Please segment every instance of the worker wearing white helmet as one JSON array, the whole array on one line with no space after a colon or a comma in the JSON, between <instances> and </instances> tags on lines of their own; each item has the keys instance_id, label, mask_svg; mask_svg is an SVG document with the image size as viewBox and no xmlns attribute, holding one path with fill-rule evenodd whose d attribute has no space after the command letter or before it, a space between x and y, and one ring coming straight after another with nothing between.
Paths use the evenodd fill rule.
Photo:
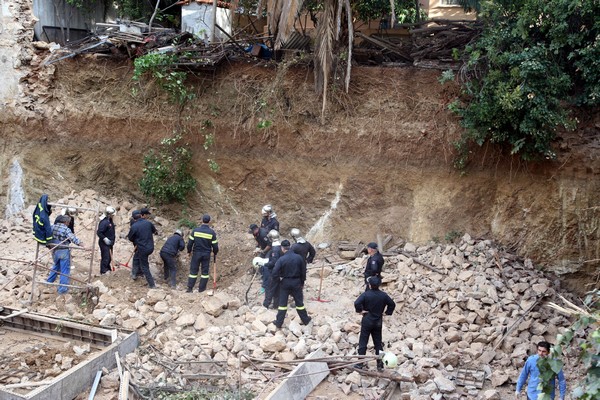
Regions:
<instances>
[{"instance_id":1,"label":"worker wearing white helmet","mask_svg":"<svg viewBox=\"0 0 600 400\"><path fill-rule=\"evenodd\" d=\"M100 249L101 260L100 265L100 271L101 275L107 274L112 270L111 266L112 258L112 251L116 235L115 234L115 226L113 221L113 217L117 211L111 206L107 206L105 210L104 217L99 223L97 231L97 235L99 238L98 242Z\"/></svg>"},{"instance_id":2,"label":"worker wearing white helmet","mask_svg":"<svg viewBox=\"0 0 600 400\"><path fill-rule=\"evenodd\" d=\"M293 228L290 233L292 237L296 243L292 246L291 250L302 257L306 264L312 263L316 254L316 251L312 244L307 241L301 236L301 231L297 228Z\"/></svg>"},{"instance_id":3,"label":"worker wearing white helmet","mask_svg":"<svg viewBox=\"0 0 600 400\"><path fill-rule=\"evenodd\" d=\"M273 230L280 231L279 225L279 221L277 219L277 214L273 210L271 205L264 205L261 211L262 215L261 226L269 231Z\"/></svg>"}]
</instances>

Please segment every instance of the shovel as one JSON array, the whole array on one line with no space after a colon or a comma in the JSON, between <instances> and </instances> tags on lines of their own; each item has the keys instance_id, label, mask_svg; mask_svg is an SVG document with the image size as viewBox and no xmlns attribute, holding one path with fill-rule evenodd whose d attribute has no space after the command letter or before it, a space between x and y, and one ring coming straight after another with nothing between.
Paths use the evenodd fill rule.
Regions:
<instances>
[{"instance_id":1,"label":"shovel","mask_svg":"<svg viewBox=\"0 0 600 400\"><path fill-rule=\"evenodd\" d=\"M213 260L213 289L207 292L208 297L209 296L213 296L216 289L217 272L216 263L216 255Z\"/></svg>"},{"instance_id":2,"label":"shovel","mask_svg":"<svg viewBox=\"0 0 600 400\"><path fill-rule=\"evenodd\" d=\"M125 264L121 263L118 263L119 266L123 266L127 268L131 269L131 266L130 268L129 263L134 255L136 250L136 248L134 248L134 249L130 256Z\"/></svg>"}]
</instances>

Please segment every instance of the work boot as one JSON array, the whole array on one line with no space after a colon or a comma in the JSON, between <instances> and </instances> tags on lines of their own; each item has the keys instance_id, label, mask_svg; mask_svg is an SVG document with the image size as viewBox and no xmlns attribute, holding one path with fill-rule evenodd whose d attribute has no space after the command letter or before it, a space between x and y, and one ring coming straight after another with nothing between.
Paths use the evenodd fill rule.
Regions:
<instances>
[{"instance_id":1,"label":"work boot","mask_svg":"<svg viewBox=\"0 0 600 400\"><path fill-rule=\"evenodd\" d=\"M384 369L384 365L382 360L378 359L377 362L377 371L382 372Z\"/></svg>"},{"instance_id":2,"label":"work boot","mask_svg":"<svg viewBox=\"0 0 600 400\"><path fill-rule=\"evenodd\" d=\"M309 316L307 320L306 318L306 320L301 322L301 325L308 325L312 320L311 316L310 318Z\"/></svg>"},{"instance_id":3,"label":"work boot","mask_svg":"<svg viewBox=\"0 0 600 400\"><path fill-rule=\"evenodd\" d=\"M188 287L186 290L186 293L192 293L192 288Z\"/></svg>"}]
</instances>

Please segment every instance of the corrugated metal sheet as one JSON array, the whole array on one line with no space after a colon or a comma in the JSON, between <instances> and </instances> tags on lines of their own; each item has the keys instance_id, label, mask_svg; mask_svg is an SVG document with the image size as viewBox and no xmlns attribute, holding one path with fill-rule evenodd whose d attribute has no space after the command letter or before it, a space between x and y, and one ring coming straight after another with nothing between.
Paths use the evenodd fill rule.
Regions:
<instances>
[{"instance_id":1,"label":"corrugated metal sheet","mask_svg":"<svg viewBox=\"0 0 600 400\"><path fill-rule=\"evenodd\" d=\"M104 9L103 2L98 2L94 11L91 17L86 18L78 9L67 4L65 0L61 1L55 1L58 7L55 7L53 0L33 0L33 13L38 20L34 28L35 33L37 38L41 40L48 40L43 31L43 26L60 28L62 26L84 31L91 31L95 22L102 22L104 17ZM77 39L76 35L79 31L75 31L69 40Z\"/></svg>"},{"instance_id":2,"label":"corrugated metal sheet","mask_svg":"<svg viewBox=\"0 0 600 400\"><path fill-rule=\"evenodd\" d=\"M309 49L310 45L310 40L311 40L309 36L302 35L301 33L294 31L290 36L288 40L281 46L281 49L294 49L305 50Z\"/></svg>"}]
</instances>

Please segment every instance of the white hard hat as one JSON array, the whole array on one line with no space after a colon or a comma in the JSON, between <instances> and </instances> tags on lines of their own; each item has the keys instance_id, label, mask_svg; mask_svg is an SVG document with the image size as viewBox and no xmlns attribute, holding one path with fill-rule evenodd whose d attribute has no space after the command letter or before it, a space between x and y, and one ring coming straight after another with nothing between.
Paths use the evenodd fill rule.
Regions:
<instances>
[{"instance_id":1,"label":"white hard hat","mask_svg":"<svg viewBox=\"0 0 600 400\"><path fill-rule=\"evenodd\" d=\"M173 233L178 235L180 236L183 236L182 231L179 229L178 229Z\"/></svg>"},{"instance_id":2,"label":"white hard hat","mask_svg":"<svg viewBox=\"0 0 600 400\"><path fill-rule=\"evenodd\" d=\"M61 215L73 215L77 214L77 209L73 207L69 207L67 208L63 208L61 211Z\"/></svg>"},{"instance_id":3,"label":"white hard hat","mask_svg":"<svg viewBox=\"0 0 600 400\"><path fill-rule=\"evenodd\" d=\"M279 240L280 236L279 232L277 230L273 229L274 230L269 231L268 236L272 241L276 241Z\"/></svg>"},{"instance_id":4,"label":"white hard hat","mask_svg":"<svg viewBox=\"0 0 600 400\"><path fill-rule=\"evenodd\" d=\"M301 233L299 229L298 228L294 228L290 231L290 235L294 238L295 238L299 237Z\"/></svg>"},{"instance_id":5,"label":"white hard hat","mask_svg":"<svg viewBox=\"0 0 600 400\"><path fill-rule=\"evenodd\" d=\"M382 360L384 364L387 368L396 368L398 364L398 359L396 355L390 352L385 352L383 356Z\"/></svg>"},{"instance_id":6,"label":"white hard hat","mask_svg":"<svg viewBox=\"0 0 600 400\"><path fill-rule=\"evenodd\" d=\"M263 215L268 214L272 212L272 206L268 204L264 206L263 205L262 212Z\"/></svg>"},{"instance_id":7,"label":"white hard hat","mask_svg":"<svg viewBox=\"0 0 600 400\"><path fill-rule=\"evenodd\" d=\"M106 210L106 214L111 215L115 214L116 212L115 208L114 208L111 206L107 206L105 212Z\"/></svg>"}]
</instances>

